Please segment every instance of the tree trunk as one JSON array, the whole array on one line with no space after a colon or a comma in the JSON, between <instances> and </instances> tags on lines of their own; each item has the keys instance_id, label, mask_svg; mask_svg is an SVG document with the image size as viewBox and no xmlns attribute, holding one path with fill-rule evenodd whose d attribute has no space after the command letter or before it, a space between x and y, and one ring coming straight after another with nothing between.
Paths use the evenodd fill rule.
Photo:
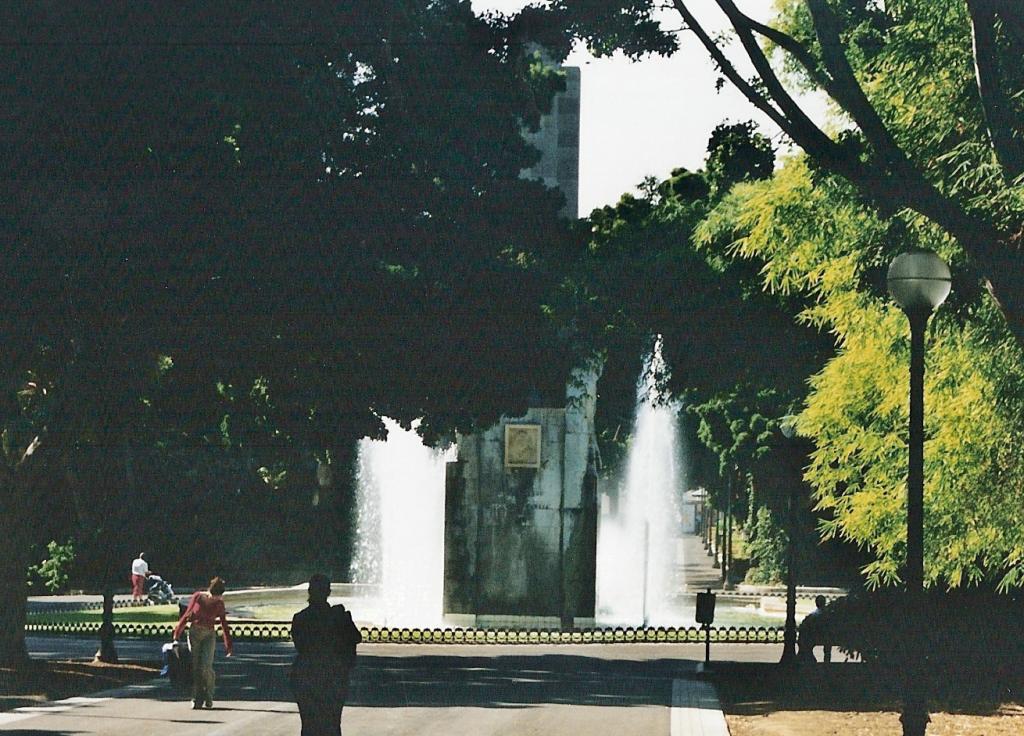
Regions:
<instances>
[{"instance_id":1,"label":"tree trunk","mask_svg":"<svg viewBox=\"0 0 1024 736\"><path fill-rule=\"evenodd\" d=\"M25 530L33 527L32 510L36 506L30 503L31 490L25 475L15 473L10 475L0 487L0 516L4 521L4 527L0 535L0 666L17 666L28 661L29 655L25 645L26 600L29 592L26 577L30 562L29 543Z\"/></svg>"},{"instance_id":2,"label":"tree trunk","mask_svg":"<svg viewBox=\"0 0 1024 736\"><path fill-rule=\"evenodd\" d=\"M0 666L15 666L22 665L29 660L25 643L26 603L27 591L26 572L29 564L28 545L23 534L17 532L17 527L25 525L28 521L21 515L4 513L6 530L0 536ZM17 495L21 489L15 487L6 489L12 495ZM4 504L6 512L11 507Z\"/></svg>"}]
</instances>

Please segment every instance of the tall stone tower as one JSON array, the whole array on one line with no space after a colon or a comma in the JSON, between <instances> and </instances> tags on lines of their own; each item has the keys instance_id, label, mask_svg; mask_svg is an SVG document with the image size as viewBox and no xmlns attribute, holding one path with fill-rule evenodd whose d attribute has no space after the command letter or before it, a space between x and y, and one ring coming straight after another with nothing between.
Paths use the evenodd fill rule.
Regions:
<instances>
[{"instance_id":1,"label":"tall stone tower","mask_svg":"<svg viewBox=\"0 0 1024 736\"><path fill-rule=\"evenodd\" d=\"M521 417L508 417L486 431L457 437L458 459L447 465L445 523L444 613L447 619L471 626L519 626L555 628L593 625L595 611L598 455L594 426L599 365L575 371L567 384L565 407L534 407ZM520 173L523 178L540 180L563 193L566 200L562 215L573 220L578 216L580 103L580 69L562 66L567 89L555 96L551 112L541 118L539 130L524 136L542 152L537 165Z\"/></svg>"}]
</instances>

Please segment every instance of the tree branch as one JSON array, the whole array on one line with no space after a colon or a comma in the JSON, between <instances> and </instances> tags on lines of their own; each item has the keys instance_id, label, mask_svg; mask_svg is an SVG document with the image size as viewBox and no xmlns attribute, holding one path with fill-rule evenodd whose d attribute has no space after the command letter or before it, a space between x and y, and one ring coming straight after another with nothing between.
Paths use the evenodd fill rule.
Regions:
<instances>
[{"instance_id":1,"label":"tree branch","mask_svg":"<svg viewBox=\"0 0 1024 736\"><path fill-rule=\"evenodd\" d=\"M763 112L784 131L792 136L790 132L791 125L787 118L778 110L740 74L726 57L722 50L709 35L696 19L682 0L672 0L673 6L682 18L687 28L694 33L723 73L732 83L752 104Z\"/></svg>"},{"instance_id":2,"label":"tree branch","mask_svg":"<svg viewBox=\"0 0 1024 736\"><path fill-rule=\"evenodd\" d=\"M989 0L967 0L967 7L971 18L976 80L982 109L993 150L1002 168L1005 179L1011 182L1024 173L1024 150L1019 141L1014 138L1013 131L1015 127L1011 104L1003 88L997 57L997 47L995 35L996 12L994 3Z\"/></svg>"},{"instance_id":3,"label":"tree branch","mask_svg":"<svg viewBox=\"0 0 1024 736\"><path fill-rule=\"evenodd\" d=\"M834 98L854 120L870 144L880 164L892 174L893 180L880 189L887 192L885 197L898 207L911 208L926 216L956 238L974 255L970 246L1008 240L1007 234L999 232L993 224L971 214L957 202L941 193L906 155L895 140L861 87L845 54L840 37L839 21L825 0L806 0L822 52L823 64L836 83L837 94ZM876 175L860 179L844 174L867 192L879 192L880 177Z\"/></svg>"},{"instance_id":4,"label":"tree branch","mask_svg":"<svg viewBox=\"0 0 1024 736\"><path fill-rule=\"evenodd\" d=\"M742 77L688 9L684 0L672 0L676 9L732 83L814 159L822 166L848 179L882 210L890 213L903 208L913 209L924 215L961 241L970 253L974 248L987 248L986 244L1008 240L1008 235L1000 232L990 223L973 215L935 188L899 147L861 87L845 54L839 34L839 23L824 0L806 0L822 50L824 65L833 82L834 98L852 117L871 145L879 165L869 166L834 142L812 123L782 87L746 24L747 18L737 10L732 0L716 0L729 17L773 99L768 99Z\"/></svg>"},{"instance_id":5,"label":"tree branch","mask_svg":"<svg viewBox=\"0 0 1024 736\"><path fill-rule=\"evenodd\" d=\"M813 82L826 91L830 96L834 96L832 90L834 82L827 73L823 73L818 64L807 48L794 38L779 30L755 20L741 12L737 11L737 19L734 24L738 21L755 32L772 42L795 58L803 67Z\"/></svg>"},{"instance_id":6,"label":"tree branch","mask_svg":"<svg viewBox=\"0 0 1024 736\"><path fill-rule=\"evenodd\" d=\"M739 74L718 45L699 24L683 0L672 0L674 7L707 50L724 74L750 102L763 112L825 169L849 180L885 214L907 208L919 212L957 239L988 282L1018 342L1024 346L1024 274L1016 260L1020 252L1014 234L1001 231L995 224L972 213L931 184L894 139L858 81L842 46L839 22L825 0L806 0L822 51L822 59L830 84L824 88L851 117L872 147L876 165L865 165L857 156L832 141L797 108L797 115L786 115L795 103L782 87L750 32L755 32L771 39L772 29L756 24L737 10L732 0L716 0L727 14L773 99L769 99ZM788 49L804 66L816 66L804 49L784 35L774 34L776 42L786 42ZM1007 11L1024 31L1024 19L1017 10Z\"/></svg>"},{"instance_id":7,"label":"tree branch","mask_svg":"<svg viewBox=\"0 0 1024 736\"><path fill-rule=\"evenodd\" d=\"M739 74L720 48L700 25L683 0L673 0L675 6L686 24L696 35L728 78L748 100L764 112L798 145L822 165L857 184L868 197L874 199L879 207L888 212L895 211L888 203L890 190L897 191L891 184L889 172L869 171L857 157L834 142L815 125L784 90L771 69L759 46L754 42L749 29L743 27L747 18L730 3L733 12L729 18L742 27L733 26L742 39L746 39L745 48L760 71L764 68L775 82L766 81L769 91L786 101L785 109L797 114L790 116L785 115ZM782 106L780 99L775 99L776 103ZM716 0L723 4L728 0Z\"/></svg>"},{"instance_id":8,"label":"tree branch","mask_svg":"<svg viewBox=\"0 0 1024 736\"><path fill-rule=\"evenodd\" d=\"M815 150L827 150L837 146L804 112L780 82L763 51L754 37L749 27L750 19L739 11L733 0L715 0L731 22L746 52L774 102L787 117L793 127L800 131L800 135Z\"/></svg>"},{"instance_id":9,"label":"tree branch","mask_svg":"<svg viewBox=\"0 0 1024 736\"><path fill-rule=\"evenodd\" d=\"M838 104L851 116L863 133L879 159L894 173L911 174L914 168L894 139L863 90L853 71L842 45L838 20L825 0L806 0L821 50L823 63L835 83L832 95Z\"/></svg>"}]
</instances>

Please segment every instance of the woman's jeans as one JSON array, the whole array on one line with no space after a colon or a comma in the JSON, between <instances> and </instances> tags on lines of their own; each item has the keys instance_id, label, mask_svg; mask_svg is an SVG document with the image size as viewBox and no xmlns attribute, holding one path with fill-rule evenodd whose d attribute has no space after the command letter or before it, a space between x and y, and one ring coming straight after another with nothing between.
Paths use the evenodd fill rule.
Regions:
<instances>
[{"instance_id":1,"label":"woman's jeans","mask_svg":"<svg viewBox=\"0 0 1024 736\"><path fill-rule=\"evenodd\" d=\"M215 676L213 668L214 657L216 648L216 633L214 629L194 626L189 627L188 637L193 669L193 700L197 702L212 701L215 683Z\"/></svg>"}]
</instances>

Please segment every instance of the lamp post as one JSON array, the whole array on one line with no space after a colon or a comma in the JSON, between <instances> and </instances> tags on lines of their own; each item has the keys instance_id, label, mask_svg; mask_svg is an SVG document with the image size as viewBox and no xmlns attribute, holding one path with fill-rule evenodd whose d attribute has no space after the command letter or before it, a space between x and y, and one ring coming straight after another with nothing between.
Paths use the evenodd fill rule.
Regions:
<instances>
[{"instance_id":1,"label":"lamp post","mask_svg":"<svg viewBox=\"0 0 1024 736\"><path fill-rule=\"evenodd\" d=\"M796 643L797 638L796 615L796 593L795 552L796 517L796 484L791 482L788 500L788 531L786 577L786 618L784 632L784 646L780 664L787 665L795 664L797 660ZM793 438L795 434L795 429L792 416L786 416L779 422L780 430L787 439Z\"/></svg>"},{"instance_id":2,"label":"lamp post","mask_svg":"<svg viewBox=\"0 0 1024 736\"><path fill-rule=\"evenodd\" d=\"M923 418L924 345L925 327L931 314L947 297L951 288L951 275L948 265L935 254L927 251L903 253L890 263L887 280L890 293L907 315L911 330L908 466L906 587L909 609L916 612L921 604L924 572L923 527L923 445L924 441ZM915 666L908 668L901 722L905 736L924 736L929 719ZM922 656L919 647L911 646L910 658L916 666Z\"/></svg>"}]
</instances>

